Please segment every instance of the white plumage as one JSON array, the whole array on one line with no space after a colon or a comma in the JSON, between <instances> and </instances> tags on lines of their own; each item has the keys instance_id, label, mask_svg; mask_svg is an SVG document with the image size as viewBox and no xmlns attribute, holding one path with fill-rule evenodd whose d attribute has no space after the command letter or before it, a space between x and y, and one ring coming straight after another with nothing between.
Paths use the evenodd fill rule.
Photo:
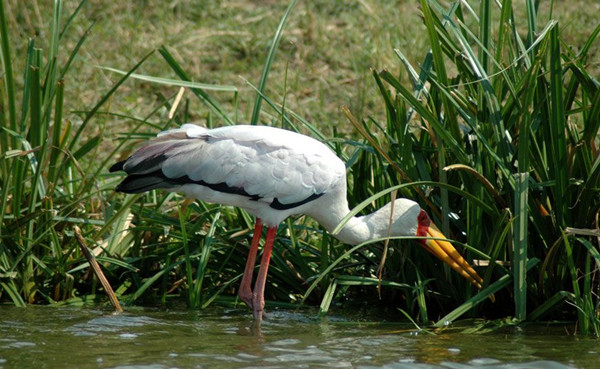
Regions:
<instances>
[{"instance_id":1,"label":"white plumage","mask_svg":"<svg viewBox=\"0 0 600 369\"><path fill-rule=\"evenodd\" d=\"M287 217L294 214L308 214L330 231L350 212L346 197L346 169L344 163L324 144L307 136L273 127L240 125L209 129L187 123L179 128L161 132L156 139L150 141L127 159L114 165L110 171L124 170L128 175L116 189L122 192L137 193L159 188L180 192L203 201L241 207L258 218L239 295L254 311L255 318L260 321L264 304L264 285L276 227ZM389 236L420 236L443 237L431 227L427 214L413 201L406 199L396 199L393 207L389 204L369 215L352 218L335 237L346 243L357 244L373 239ZM447 241L424 240L421 244L480 288L481 278ZM258 243L263 223L269 227L259 273L253 293L250 287Z\"/></svg>"},{"instance_id":2,"label":"white plumage","mask_svg":"<svg viewBox=\"0 0 600 369\"><path fill-rule=\"evenodd\" d=\"M345 165L327 146L309 137L285 130L261 126L229 126L208 130L192 124L185 124L181 128L162 132L157 138L135 153L124 164L122 169L129 174L148 174L160 169L166 178L180 178L186 176L193 182L201 181L211 184L225 184L232 192L219 191L194 183L182 183L169 189L184 192L187 196L209 202L230 205L244 208L270 226L275 226L292 214L302 213L302 205L279 210L272 207L275 198L284 207L299 203L313 196L334 192L337 185L345 190ZM159 157L163 159L148 167L142 165ZM237 189L243 189L249 196L231 193ZM127 188L125 183L120 189Z\"/></svg>"}]
</instances>

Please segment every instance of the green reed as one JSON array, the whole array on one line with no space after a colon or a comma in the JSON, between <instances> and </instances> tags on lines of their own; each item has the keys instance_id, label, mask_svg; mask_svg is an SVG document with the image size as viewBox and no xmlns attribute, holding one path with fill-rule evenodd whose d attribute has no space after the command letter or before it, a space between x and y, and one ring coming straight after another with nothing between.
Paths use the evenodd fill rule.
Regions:
<instances>
[{"instance_id":1,"label":"green reed","mask_svg":"<svg viewBox=\"0 0 600 369\"><path fill-rule=\"evenodd\" d=\"M563 44L558 22L538 19L533 2L527 1L525 29L518 29L511 1L482 1L476 9L460 2L446 7L434 0L420 2L431 51L415 61L396 48L398 69L373 71L372 77L382 101L373 109L383 114L357 118L352 107L341 109L361 138L327 137L323 125L310 122L267 93L267 82L287 20L294 16L295 2L290 4L272 38L257 87L247 82L257 96L249 122L276 125L306 133L325 142L347 163L349 183L348 196L355 213L371 211L389 201L390 192L419 201L447 236L472 260L476 258L485 286L480 292L425 252L412 238L393 240L379 279L384 240L351 247L339 243L307 217L290 218L279 227L270 270L267 308L292 302L319 305L321 313L354 304L366 309L375 305L440 327L461 317L515 317L520 320L577 319L580 332L598 334L598 265L596 214L598 210L600 101L599 82L587 71L587 57L600 31L599 25L577 52ZM196 83L167 46L151 52L125 71L103 68L121 76L75 123L63 112L66 80L93 23L69 51L62 40L85 1L66 17L56 0L46 50L39 49L36 37L29 41L24 72L13 70L10 34L2 3L0 7L0 47L4 73L0 109L0 216L0 299L22 306L34 302L85 303L98 292L72 236L72 224L78 224L97 253L120 299L127 303L165 304L182 297L190 307L203 308L212 303L233 304L253 230L253 220L245 211L216 205L183 202L178 195L158 191L136 196L117 196L113 191L121 176L106 173L110 165L156 132L188 121L190 99L175 107L175 114L167 119L159 112L172 109L175 96L160 96L153 110L143 118L121 115L132 124L123 132L97 132L89 127L117 115L101 110L123 83L131 78L189 89L198 102L208 107L207 126L235 123L242 114L238 109L238 91L236 87ZM180 80L146 76L135 72L152 56L157 56ZM221 103L217 92L232 98L233 108ZM111 137L110 151L101 154L105 136Z\"/></svg>"},{"instance_id":2,"label":"green reed","mask_svg":"<svg viewBox=\"0 0 600 369\"><path fill-rule=\"evenodd\" d=\"M95 227L107 226L102 213L106 205L102 194L105 184L99 181L98 173L107 163L97 163L92 159L97 155L102 138L100 134L82 136L85 129L98 110L125 79L121 79L82 118L77 126L63 113L64 93L66 88L65 77L70 71L76 56L89 34L90 27L84 31L71 50L61 45L64 35L86 1L81 1L72 14L63 15L62 1L55 0L47 42L35 37L29 39L23 71L18 73L14 71L11 50L12 35L7 26L4 5L0 3L0 24L1 56L4 73L0 109L0 213L2 221L0 228L0 297L20 306L36 302L52 302L73 297L82 282L91 287L89 276L73 276L83 261L73 237L72 228L74 224L85 225L88 236ZM108 263L124 264L108 255L98 259ZM46 43L48 47L45 51L37 45ZM62 65L58 60L66 60Z\"/></svg>"},{"instance_id":3,"label":"green reed","mask_svg":"<svg viewBox=\"0 0 600 369\"><path fill-rule=\"evenodd\" d=\"M387 121L383 122L368 118L359 123L351 117L369 141L376 143L377 151L387 153L365 176L381 177L381 172L394 170L387 187L399 181L434 180L437 184L420 187L421 192L403 191L406 195L420 197L440 224L449 223L451 234L484 254L490 265L480 270L488 284L509 277L514 279L513 287L495 291L495 303L476 296L469 300L485 304L480 311L471 306L475 313L484 311L525 320L529 310L540 319L538 308L543 306L545 315L567 298L577 312L580 332L598 332L597 272L599 264L593 247L580 247L596 241L577 232L565 234L567 229L597 229L596 217L600 204L597 190L600 160L597 149L599 82L586 72L586 55L600 28L594 29L583 48L576 53L561 42L559 24L551 19L538 29L534 6L528 6L527 38L522 37L514 22L515 15L510 1L503 1L501 7L490 1L481 2L478 13L469 7L455 3L447 9L436 1L421 0L421 4L432 51L421 60L410 63L398 49L398 55L411 84L405 83L398 75L385 70L374 73L387 113ZM444 190L448 184L474 195L489 205L487 209L462 196ZM536 258L545 261L532 268L525 265ZM412 261L421 267L426 264L417 259ZM421 65L420 72L412 65Z\"/></svg>"}]
</instances>

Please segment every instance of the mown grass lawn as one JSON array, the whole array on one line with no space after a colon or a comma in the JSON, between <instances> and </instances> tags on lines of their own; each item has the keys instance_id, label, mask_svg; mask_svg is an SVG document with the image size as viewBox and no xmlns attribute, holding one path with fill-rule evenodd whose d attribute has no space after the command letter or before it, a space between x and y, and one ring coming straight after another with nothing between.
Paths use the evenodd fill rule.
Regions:
<instances>
[{"instance_id":1,"label":"mown grass lawn","mask_svg":"<svg viewBox=\"0 0 600 369\"><path fill-rule=\"evenodd\" d=\"M232 103L232 96L226 94L216 97L232 111L238 110L239 122L248 122L255 94L245 81L258 83L271 38L288 3L276 1L170 1L117 2L96 0L87 2L65 37L59 57L64 60L91 22L96 23L66 77L65 112L88 110L119 77L97 67L110 67L128 70L150 51L163 45L167 47L195 81L207 83L237 86L240 91L237 109ZM411 1L339 1L321 1L299 2L289 20L272 67L267 93L274 101L285 101L289 108L330 134L334 127L351 137L353 131L339 108L345 104L360 118L370 115L382 116L381 99L369 70L386 68L396 72L401 69L393 49L400 49L412 63L419 63L429 48L426 30L420 17L419 4ZM38 34L39 47L46 47L53 2L7 0L8 25L13 38L15 70L22 70L28 38ZM566 44L581 47L595 26L600 5L593 2L554 2L551 17L559 20L562 37ZM178 89L131 80L117 91L106 110L116 113L144 117L158 104L157 92L172 97ZM139 72L158 77L175 77L159 56L153 56L143 64ZM191 100L190 120L203 122L209 110L199 102ZM107 136L119 131L123 121L114 117L106 118L99 116L99 122L108 127ZM600 72L600 52L594 48L589 57L590 73L597 76ZM541 2L538 21L541 25L550 18L550 2ZM526 21L524 5L515 1L516 22L523 25ZM78 1L68 1L64 3L65 14L69 14L78 6Z\"/></svg>"}]
</instances>

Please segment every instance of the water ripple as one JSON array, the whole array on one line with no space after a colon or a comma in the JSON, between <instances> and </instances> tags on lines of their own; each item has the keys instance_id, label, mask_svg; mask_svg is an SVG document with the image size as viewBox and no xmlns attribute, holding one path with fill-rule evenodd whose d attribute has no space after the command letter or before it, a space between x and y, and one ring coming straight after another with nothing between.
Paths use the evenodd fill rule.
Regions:
<instances>
[{"instance_id":1,"label":"water ripple","mask_svg":"<svg viewBox=\"0 0 600 369\"><path fill-rule=\"evenodd\" d=\"M598 347L597 340L565 336L560 328L550 333L545 326L537 330L527 326L520 331L472 335L445 331L438 334L412 334L413 330L400 325L359 323L337 318L320 319L310 312L273 311L260 330L253 325L246 311L226 309L161 311L132 308L126 313L117 315L101 310L39 307L22 309L0 306L0 368L27 367L38 369L64 368L66 362L73 367L129 369L200 368L349 368L378 369L563 369L596 367Z\"/></svg>"}]
</instances>

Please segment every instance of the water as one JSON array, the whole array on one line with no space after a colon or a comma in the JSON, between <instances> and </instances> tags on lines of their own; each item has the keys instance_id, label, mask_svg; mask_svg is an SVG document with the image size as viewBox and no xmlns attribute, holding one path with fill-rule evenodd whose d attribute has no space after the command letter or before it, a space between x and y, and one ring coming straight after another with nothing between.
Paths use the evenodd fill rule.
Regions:
<instances>
[{"instance_id":1,"label":"water","mask_svg":"<svg viewBox=\"0 0 600 369\"><path fill-rule=\"evenodd\" d=\"M201 311L184 310L164 311L128 307L125 313L117 315L105 310L35 306L26 308L0 306L0 368L139 368L143 369L196 368L408 368L424 369L435 368L465 369L470 368L600 368L600 342L592 338L580 338L567 335L563 326L509 328L487 333L468 334L463 328L453 328L437 334L419 333L407 325L357 322L335 317L316 318L313 312L273 311L259 329L253 326L249 313L242 308L233 310L220 308Z\"/></svg>"}]
</instances>

